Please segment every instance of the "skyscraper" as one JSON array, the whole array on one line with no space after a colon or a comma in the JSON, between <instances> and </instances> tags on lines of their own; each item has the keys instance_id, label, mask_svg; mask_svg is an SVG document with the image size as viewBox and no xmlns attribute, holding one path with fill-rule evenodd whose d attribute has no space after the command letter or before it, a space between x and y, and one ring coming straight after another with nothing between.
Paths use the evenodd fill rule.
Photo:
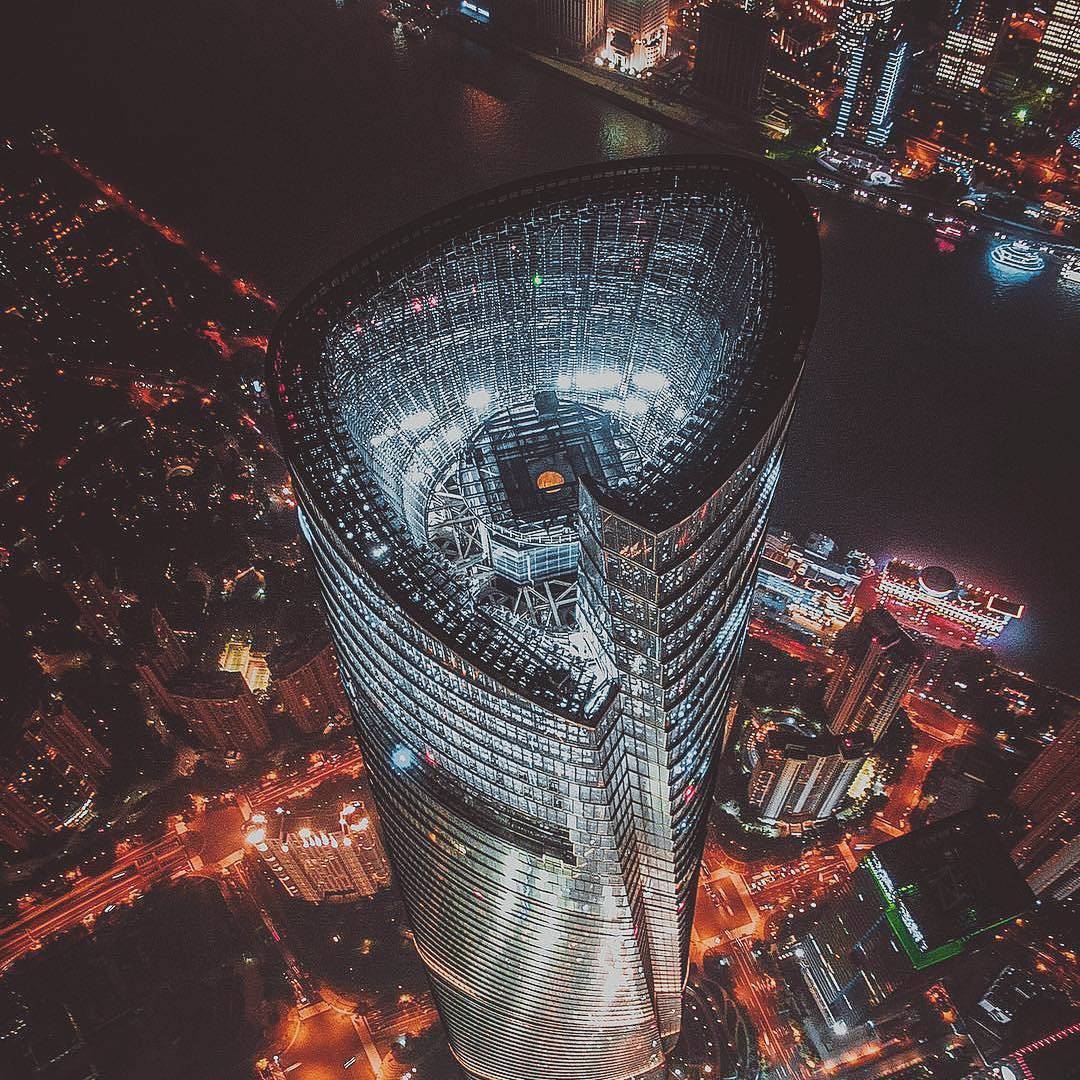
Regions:
<instances>
[{"instance_id":1,"label":"skyscraper","mask_svg":"<svg viewBox=\"0 0 1080 1080\"><path fill-rule=\"evenodd\" d=\"M50 756L61 766L72 770L89 783L95 784L111 769L111 755L80 719L76 717L64 701L50 698L33 712L26 729L26 735L47 748Z\"/></svg>"},{"instance_id":2,"label":"skyscraper","mask_svg":"<svg viewBox=\"0 0 1080 1080\"><path fill-rule=\"evenodd\" d=\"M84 823L88 820L100 780L110 767L109 753L62 701L47 699L15 703L0 735L0 841L17 850L23 850L35 837Z\"/></svg>"},{"instance_id":3,"label":"skyscraper","mask_svg":"<svg viewBox=\"0 0 1080 1080\"><path fill-rule=\"evenodd\" d=\"M910 47L901 28L875 28L858 37L848 53L842 94L833 133L835 138L864 143L869 147L880 148L886 145L893 126L895 109L910 58Z\"/></svg>"},{"instance_id":4,"label":"skyscraper","mask_svg":"<svg viewBox=\"0 0 1080 1080\"><path fill-rule=\"evenodd\" d=\"M221 750L253 753L261 751L269 745L271 737L261 706L239 672L219 671L205 671L189 668L173 677L166 686L167 708L183 718L195 739L204 747Z\"/></svg>"},{"instance_id":5,"label":"skyscraper","mask_svg":"<svg viewBox=\"0 0 1080 1080\"><path fill-rule=\"evenodd\" d=\"M1013 847L1012 856L1036 893L1062 899L1080 889L1080 714L1071 719L1051 745L1045 748L1019 779L1011 797L1013 802L1028 816L1031 828Z\"/></svg>"},{"instance_id":6,"label":"skyscraper","mask_svg":"<svg viewBox=\"0 0 1080 1080\"><path fill-rule=\"evenodd\" d=\"M1005 12L1002 0L957 0L950 14L947 34L942 44L935 71L935 79L939 86L954 93L977 90L982 86L1001 33Z\"/></svg>"},{"instance_id":7,"label":"skyscraper","mask_svg":"<svg viewBox=\"0 0 1080 1080\"><path fill-rule=\"evenodd\" d=\"M1080 77L1080 0L1057 0L1049 16L1048 23L1035 59L1035 68L1046 75L1051 81L1068 86Z\"/></svg>"},{"instance_id":8,"label":"skyscraper","mask_svg":"<svg viewBox=\"0 0 1080 1080\"><path fill-rule=\"evenodd\" d=\"M914 982L918 975L963 952L971 939L1024 912L1034 900L992 827L977 811L968 811L875 847L860 863L847 885L823 904L804 931L798 932L792 952L822 1016L838 1034L866 1021L892 994Z\"/></svg>"},{"instance_id":9,"label":"skyscraper","mask_svg":"<svg viewBox=\"0 0 1080 1080\"><path fill-rule=\"evenodd\" d=\"M1056 899L1065 899L1080 889L1080 798L1074 793L1071 799L1063 801L1055 813L1036 826L1016 844L1012 852L1014 860L1037 895L1047 895Z\"/></svg>"},{"instance_id":10,"label":"skyscraper","mask_svg":"<svg viewBox=\"0 0 1080 1080\"><path fill-rule=\"evenodd\" d=\"M769 25L762 16L745 11L729 3L712 3L701 9L693 76L695 89L730 105L752 111L758 105L764 81L770 40Z\"/></svg>"},{"instance_id":11,"label":"skyscraper","mask_svg":"<svg viewBox=\"0 0 1080 1080\"><path fill-rule=\"evenodd\" d=\"M537 23L540 34L548 38L563 50L579 56L594 48L604 33L605 6L603 0L537 0Z\"/></svg>"},{"instance_id":12,"label":"skyscraper","mask_svg":"<svg viewBox=\"0 0 1080 1080\"><path fill-rule=\"evenodd\" d=\"M842 76L847 70L852 56L861 49L865 38L888 28L892 23L896 0L844 0L837 22L836 42L838 51L837 73Z\"/></svg>"},{"instance_id":13,"label":"skyscraper","mask_svg":"<svg viewBox=\"0 0 1080 1080\"><path fill-rule=\"evenodd\" d=\"M1051 815L1063 800L1075 795L1080 787L1080 713L1067 721L1053 742L1045 748L1019 777L1011 797L1013 802L1033 821L1041 822Z\"/></svg>"},{"instance_id":14,"label":"skyscraper","mask_svg":"<svg viewBox=\"0 0 1080 1080\"><path fill-rule=\"evenodd\" d=\"M608 35L606 53L609 59L619 67L637 73L654 65L665 55L667 43L668 0L606 0L606 17Z\"/></svg>"},{"instance_id":15,"label":"skyscraper","mask_svg":"<svg viewBox=\"0 0 1080 1080\"><path fill-rule=\"evenodd\" d=\"M838 664L826 688L824 699L830 730L835 734L868 731L875 742L882 736L898 710L902 699L923 659L921 652L888 612L880 607L864 614L858 622L845 628L837 638L834 648Z\"/></svg>"},{"instance_id":16,"label":"skyscraper","mask_svg":"<svg viewBox=\"0 0 1080 1080\"><path fill-rule=\"evenodd\" d=\"M311 902L342 903L372 896L390 883L389 869L374 823L361 802L321 796L317 793L300 805L291 804L285 813L256 811L248 823L245 839L290 896Z\"/></svg>"},{"instance_id":17,"label":"skyscraper","mask_svg":"<svg viewBox=\"0 0 1080 1080\"><path fill-rule=\"evenodd\" d=\"M801 194L762 166L746 160L699 157L628 160L542 176L467 199L386 236L320 279L284 314L271 347L272 384L286 451L390 857L453 1051L468 1074L488 1080L590 1080L660 1076L679 1029L697 874L729 690L744 636L755 567L818 297L817 235ZM575 591L540 614L520 599L540 593L553 575Z\"/></svg>"},{"instance_id":18,"label":"skyscraper","mask_svg":"<svg viewBox=\"0 0 1080 1080\"><path fill-rule=\"evenodd\" d=\"M275 650L269 658L274 687L279 694L287 714L295 726L306 735L321 732L331 723L347 715L348 705L343 692L332 645L323 633Z\"/></svg>"},{"instance_id":19,"label":"skyscraper","mask_svg":"<svg viewBox=\"0 0 1080 1080\"><path fill-rule=\"evenodd\" d=\"M864 733L837 736L829 734L808 734L786 724L766 735L751 775L749 787L749 805L767 822L778 823L795 833L827 818L835 812L859 771L871 746L869 736Z\"/></svg>"}]
</instances>

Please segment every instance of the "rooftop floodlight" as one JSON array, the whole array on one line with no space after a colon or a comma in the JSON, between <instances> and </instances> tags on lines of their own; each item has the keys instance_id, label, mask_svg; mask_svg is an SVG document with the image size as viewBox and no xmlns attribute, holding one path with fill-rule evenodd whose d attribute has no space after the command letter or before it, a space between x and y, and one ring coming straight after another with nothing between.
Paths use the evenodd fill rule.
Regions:
<instances>
[{"instance_id":1,"label":"rooftop floodlight","mask_svg":"<svg viewBox=\"0 0 1080 1080\"><path fill-rule=\"evenodd\" d=\"M659 392L667 388L670 383L668 376L661 372L654 369L645 369L633 373L632 380L635 386L641 390L648 392Z\"/></svg>"}]
</instances>

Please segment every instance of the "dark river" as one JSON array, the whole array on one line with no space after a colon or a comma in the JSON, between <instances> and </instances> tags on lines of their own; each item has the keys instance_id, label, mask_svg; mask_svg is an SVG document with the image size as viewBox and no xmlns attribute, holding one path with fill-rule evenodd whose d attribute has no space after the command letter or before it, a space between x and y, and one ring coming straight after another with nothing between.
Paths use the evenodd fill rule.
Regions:
<instances>
[{"instance_id":1,"label":"dark river","mask_svg":"<svg viewBox=\"0 0 1080 1080\"><path fill-rule=\"evenodd\" d=\"M374 0L220 0L35 0L5 14L1 107L14 123L50 121L63 145L236 272L286 299L317 273L391 225L478 188L538 171L604 158L711 148L612 106L568 81L442 29L424 43L405 38L375 18ZM1078 690L1080 575L1077 553L1080 374L1080 288L1057 281L1055 266L1033 279L1002 280L991 272L982 240L943 256L927 225L830 199L823 206L824 291L822 309L773 519L799 533L818 529L879 556L899 554L946 563L964 577L998 588L1029 607L1000 645L1007 660L1067 689Z\"/></svg>"}]
</instances>

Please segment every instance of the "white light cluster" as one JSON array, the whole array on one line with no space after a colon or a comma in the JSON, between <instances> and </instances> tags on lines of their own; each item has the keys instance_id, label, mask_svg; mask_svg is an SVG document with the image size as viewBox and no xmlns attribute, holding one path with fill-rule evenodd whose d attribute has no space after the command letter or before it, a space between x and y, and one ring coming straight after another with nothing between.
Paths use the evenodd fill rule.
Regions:
<instances>
[{"instance_id":1,"label":"white light cluster","mask_svg":"<svg viewBox=\"0 0 1080 1080\"><path fill-rule=\"evenodd\" d=\"M666 389L670 385L670 381L666 375L654 369L644 369L633 374L632 379L634 385L643 391L657 393Z\"/></svg>"},{"instance_id":2,"label":"white light cluster","mask_svg":"<svg viewBox=\"0 0 1080 1080\"><path fill-rule=\"evenodd\" d=\"M608 390L615 389L619 386L621 379L618 372L608 369L589 370L578 373L574 380L575 387L582 390Z\"/></svg>"},{"instance_id":3,"label":"white light cluster","mask_svg":"<svg viewBox=\"0 0 1080 1080\"><path fill-rule=\"evenodd\" d=\"M433 418L431 412L427 410L421 410L405 416L400 423L400 427L402 431L412 432L422 430L431 425Z\"/></svg>"},{"instance_id":4,"label":"white light cluster","mask_svg":"<svg viewBox=\"0 0 1080 1080\"><path fill-rule=\"evenodd\" d=\"M912 937L920 947L925 947L925 938L919 926L903 901L898 901L897 908L901 918Z\"/></svg>"}]
</instances>

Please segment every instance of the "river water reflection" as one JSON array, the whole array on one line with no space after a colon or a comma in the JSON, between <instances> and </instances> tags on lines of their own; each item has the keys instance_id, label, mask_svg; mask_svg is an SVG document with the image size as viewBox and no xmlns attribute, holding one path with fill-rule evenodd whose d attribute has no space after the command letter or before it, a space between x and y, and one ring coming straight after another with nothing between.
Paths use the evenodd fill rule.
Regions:
<instances>
[{"instance_id":1,"label":"river water reflection","mask_svg":"<svg viewBox=\"0 0 1080 1080\"><path fill-rule=\"evenodd\" d=\"M212 0L40 0L23 18L34 20L7 61L25 120L51 120L65 144L236 271L285 299L321 270L392 225L476 189L537 171L606 158L710 148L592 96L572 82L441 30L424 42L407 39L378 20L370 0ZM1008 659L1070 689L1080 688L1074 660L1077 636L1077 404L1080 399L1080 289L1057 281L1055 265L1035 278L992 274L981 239L942 254L928 226L821 196L825 272L823 305L773 518L797 532L829 531L844 545L938 561L1028 603L1027 615L1002 644Z\"/></svg>"}]
</instances>

